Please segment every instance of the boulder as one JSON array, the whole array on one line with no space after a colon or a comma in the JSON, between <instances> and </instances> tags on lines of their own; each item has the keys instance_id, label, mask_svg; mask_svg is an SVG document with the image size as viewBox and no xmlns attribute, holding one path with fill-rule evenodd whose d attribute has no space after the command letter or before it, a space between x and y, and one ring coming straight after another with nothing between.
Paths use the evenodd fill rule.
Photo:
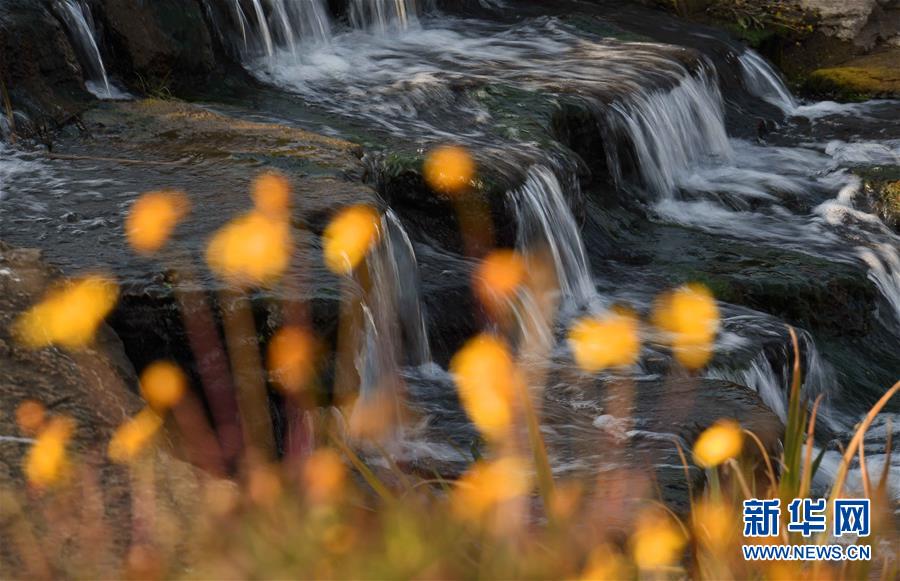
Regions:
<instances>
[{"instance_id":1,"label":"boulder","mask_svg":"<svg viewBox=\"0 0 900 581\"><path fill-rule=\"evenodd\" d=\"M21 136L46 128L52 129L70 120L89 103L91 96L85 91L82 71L77 58L61 25L44 4L30 0L4 0L0 6L0 116L9 117L12 112L14 119L5 121Z\"/></svg>"},{"instance_id":2,"label":"boulder","mask_svg":"<svg viewBox=\"0 0 900 581\"><path fill-rule=\"evenodd\" d=\"M4 537L11 531L20 531L25 522L39 537L54 534L60 545L44 546L49 567L62 576L105 576L99 572L114 567L129 545L132 531L133 503L132 475L129 469L106 460L106 446L115 429L144 406L136 391L137 378L118 338L108 326L102 325L92 346L77 352L53 348L34 350L19 346L11 335L11 326L17 316L40 299L48 285L57 277L57 272L45 264L39 250L15 249L0 242L0 422L0 553L0 570L22 572L27 550L22 547L22 536ZM70 417L76 424L68 450L76 472L70 474L71 487L40 495L26 486L22 466L34 434L21 432L15 417L18 406L27 399L41 403L50 415ZM197 484L203 477L188 465L170 456L163 445L155 451L157 500L161 514L187 519L196 498ZM84 511L85 523L61 525L50 518L61 502L79 502ZM99 545L88 552L78 551L98 528L108 528ZM97 562L75 564L96 557ZM71 570L72 566L91 568Z\"/></svg>"},{"instance_id":3,"label":"boulder","mask_svg":"<svg viewBox=\"0 0 900 581\"><path fill-rule=\"evenodd\" d=\"M206 24L200 4L195 0L156 0L149 2L134 0L96 0L100 5L95 14L103 24L111 58L111 68L123 76L137 89L148 94L166 94L200 81L216 69L216 55L212 37Z\"/></svg>"}]
</instances>

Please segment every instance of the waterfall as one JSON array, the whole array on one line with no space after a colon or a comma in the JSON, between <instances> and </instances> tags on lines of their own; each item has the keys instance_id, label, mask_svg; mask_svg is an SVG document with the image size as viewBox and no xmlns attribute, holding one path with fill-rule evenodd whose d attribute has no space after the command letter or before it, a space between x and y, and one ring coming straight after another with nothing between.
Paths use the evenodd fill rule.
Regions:
<instances>
[{"instance_id":1,"label":"waterfall","mask_svg":"<svg viewBox=\"0 0 900 581\"><path fill-rule=\"evenodd\" d=\"M784 342L775 354L762 350L744 367L736 369L710 369L707 377L729 381L752 389L757 392L765 404L783 421L787 421L787 411L795 355L791 342ZM823 403L819 413L819 422L828 424L831 429L839 430L845 427L837 421L837 417L830 406L830 397L840 389L835 380L835 372L819 352L811 335L806 330L798 330L798 344L804 363L802 373L804 397L810 402L814 401L819 394L824 394Z\"/></svg>"},{"instance_id":2,"label":"waterfall","mask_svg":"<svg viewBox=\"0 0 900 581\"><path fill-rule=\"evenodd\" d=\"M331 39L331 23L325 0L250 0L250 17L244 9L241 0L232 0L230 13L233 21L233 27L240 35L239 44L244 55L253 54L263 54L268 57L274 57L276 50L284 50L296 55L298 45L304 42L317 43L325 43Z\"/></svg>"},{"instance_id":3,"label":"waterfall","mask_svg":"<svg viewBox=\"0 0 900 581\"><path fill-rule=\"evenodd\" d=\"M87 79L87 87L97 98L110 98L114 97L91 22L90 10L88 6L76 0L57 0L58 12L81 59Z\"/></svg>"},{"instance_id":4,"label":"waterfall","mask_svg":"<svg viewBox=\"0 0 900 581\"><path fill-rule=\"evenodd\" d=\"M691 174L697 165L732 159L733 153L725 127L723 99L713 74L704 69L695 75L686 74L672 90L643 91L623 101L614 103L609 114L609 123L617 133L624 133L633 151L638 172L644 186L656 197L668 197L676 190L682 177ZM618 182L622 180L622 164L625 153L611 143L607 149L609 164Z\"/></svg>"},{"instance_id":5,"label":"waterfall","mask_svg":"<svg viewBox=\"0 0 900 581\"><path fill-rule=\"evenodd\" d=\"M360 29L372 29L382 33L394 26L404 30L417 22L419 10L418 4L420 0L351 0L349 7L349 16L352 27Z\"/></svg>"},{"instance_id":6,"label":"waterfall","mask_svg":"<svg viewBox=\"0 0 900 581\"><path fill-rule=\"evenodd\" d=\"M407 364L417 366L431 362L431 354L426 331L424 310L421 304L417 262L411 242L400 221L392 211L387 211L383 217L381 227L382 235L380 241L369 257L367 261L371 283L364 305L365 333L357 361L361 382L361 393L365 395L385 386L399 381L401 367Z\"/></svg>"},{"instance_id":7,"label":"waterfall","mask_svg":"<svg viewBox=\"0 0 900 581\"><path fill-rule=\"evenodd\" d=\"M588 305L595 293L594 285L578 223L572 213L556 175L547 166L535 165L529 169L525 183L510 195L514 204L519 228L518 245L522 251L540 244L546 244L553 258L562 295L580 305Z\"/></svg>"},{"instance_id":8,"label":"waterfall","mask_svg":"<svg viewBox=\"0 0 900 581\"><path fill-rule=\"evenodd\" d=\"M743 80L750 92L754 95L778 107L786 114L790 114L797 109L797 104L789 89L787 88L778 72L760 55L751 49L747 49L739 58Z\"/></svg>"}]
</instances>

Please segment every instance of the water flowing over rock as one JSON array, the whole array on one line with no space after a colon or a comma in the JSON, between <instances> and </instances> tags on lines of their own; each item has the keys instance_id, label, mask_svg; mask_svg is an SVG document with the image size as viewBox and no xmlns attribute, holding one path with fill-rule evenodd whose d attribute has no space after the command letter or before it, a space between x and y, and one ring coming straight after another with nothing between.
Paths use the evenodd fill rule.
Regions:
<instances>
[{"instance_id":1,"label":"water flowing over rock","mask_svg":"<svg viewBox=\"0 0 900 581\"><path fill-rule=\"evenodd\" d=\"M798 105L779 74L766 60L753 50L748 49L740 57L740 62L744 78L749 90L755 95L773 104L788 114L794 111Z\"/></svg>"},{"instance_id":2,"label":"water flowing over rock","mask_svg":"<svg viewBox=\"0 0 900 581\"><path fill-rule=\"evenodd\" d=\"M209 73L221 47L238 66L227 90L197 88L204 107L169 102L105 103L84 117L95 139L62 138L55 150L75 160L45 160L39 153L21 153L34 167L9 172L12 195L0 201L0 218L28 219L49 253L67 270L108 262L136 289L115 322L136 360L152 348L185 352L176 317L149 331L143 314L159 307L148 290L167 292L161 269L129 254L119 233L123 209L147 186L186 188L199 207L217 209L189 220L172 241L173 247L197 255L203 240L231 215L245 211L248 175L275 166L298 184L294 222L305 268L290 271L301 282L287 301L309 305L311 326L330 344L335 344L344 283L359 294L361 328L349 364L366 396L388 385L410 395L404 403L423 416L422 433L403 433L418 463L471 461L434 435L470 450L475 432L455 400L452 377L442 368L465 340L489 325L471 290L471 275L483 254L496 245L546 253L553 262L562 312L539 322L528 319L547 298L520 292L514 301L519 333L548 352L535 366L552 378L546 424L555 433L556 470L597 470L608 443L620 437L634 444L630 461L671 469L673 440L684 446L727 406L728 412L778 438L794 353L785 326L798 326L807 394L828 396L828 428L835 434L856 423L863 408L900 369L891 347L900 337L898 237L876 216L851 170L865 164L890 163L900 141L895 102L875 102L849 106L798 101L769 62L738 44L666 20L656 38L651 23L624 30L613 9L576 1L553 7L523 1L522 15L486 1L479 20L429 12L430 6L410 0L325 1L247 0L181 5L173 0L142 6L135 17L121 0L106 0L93 12L115 75L161 80L166 68ZM646 335L635 377L655 397L697 397L676 430L666 429L667 413L641 391L634 430L625 430L604 405L613 376L586 377L576 369L564 337L571 318L623 302L649 321L656 295L671 287L696 280L710 286L724 315L715 359L704 380L664 382L657 378L675 367L669 348L653 332ZM335 208L354 203L388 207L360 290L328 273L320 259L318 237ZM431 191L422 175L422 161L432 148L449 143L466 147L475 159L479 173L459 199ZM474 232L480 243L467 246L460 224L473 207L490 215ZM599 448L565 447L588 433ZM352 139L361 146L309 133L298 126ZM218 282L201 274L202 283L218 290ZM260 312L269 328L281 321Z\"/></svg>"},{"instance_id":3,"label":"water flowing over rock","mask_svg":"<svg viewBox=\"0 0 900 581\"><path fill-rule=\"evenodd\" d=\"M108 97L112 94L109 80L100 50L97 43L92 19L89 6L76 0L60 0L56 5L57 10L66 26L74 44L78 49L88 75L89 88L95 95Z\"/></svg>"}]
</instances>

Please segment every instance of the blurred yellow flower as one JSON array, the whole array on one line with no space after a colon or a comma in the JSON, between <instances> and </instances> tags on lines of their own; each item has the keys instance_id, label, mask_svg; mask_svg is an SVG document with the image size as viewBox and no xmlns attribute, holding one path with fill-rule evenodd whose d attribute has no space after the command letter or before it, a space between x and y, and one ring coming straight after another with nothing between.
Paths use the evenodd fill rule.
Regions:
<instances>
[{"instance_id":1,"label":"blurred yellow flower","mask_svg":"<svg viewBox=\"0 0 900 581\"><path fill-rule=\"evenodd\" d=\"M52 418L39 435L26 456L24 470L30 484L40 487L47 487L56 483L65 475L67 468L66 448L74 430L75 424L70 418Z\"/></svg>"},{"instance_id":2,"label":"blurred yellow flower","mask_svg":"<svg viewBox=\"0 0 900 581\"><path fill-rule=\"evenodd\" d=\"M681 561L687 540L683 531L672 519L669 515L657 509L648 509L641 513L638 518L630 542L630 546L634 562L641 570L650 570L673 566Z\"/></svg>"},{"instance_id":3,"label":"blurred yellow flower","mask_svg":"<svg viewBox=\"0 0 900 581\"><path fill-rule=\"evenodd\" d=\"M288 268L293 250L293 245L289 221L282 216L273 216L257 210L240 217L221 228L213 237L208 246L206 255L209 266L217 275L238 285L255 285L266 286L275 283Z\"/></svg>"},{"instance_id":4,"label":"blurred yellow flower","mask_svg":"<svg viewBox=\"0 0 900 581\"><path fill-rule=\"evenodd\" d=\"M604 544L594 549L590 554L587 565L581 576L581 581L618 581L624 579L630 578L627 561L621 553L608 545Z\"/></svg>"},{"instance_id":5,"label":"blurred yellow flower","mask_svg":"<svg viewBox=\"0 0 900 581\"><path fill-rule=\"evenodd\" d=\"M162 426L162 418L149 408L145 408L134 417L127 421L118 428L111 439L108 446L108 457L115 462L122 463L129 463L134 461L149 444Z\"/></svg>"},{"instance_id":6,"label":"blurred yellow flower","mask_svg":"<svg viewBox=\"0 0 900 581\"><path fill-rule=\"evenodd\" d=\"M277 469L273 466L267 465L258 465L250 471L247 488L250 499L256 504L262 506L271 508L282 495L283 488L280 476Z\"/></svg>"},{"instance_id":7,"label":"blurred yellow flower","mask_svg":"<svg viewBox=\"0 0 900 581\"><path fill-rule=\"evenodd\" d=\"M295 394L308 387L314 376L318 349L317 342L313 335L304 329L293 326L287 326L278 331L272 339L268 347L268 369L275 383L284 391L291 394Z\"/></svg>"},{"instance_id":8,"label":"blurred yellow flower","mask_svg":"<svg viewBox=\"0 0 900 581\"><path fill-rule=\"evenodd\" d=\"M727 419L718 421L702 433L695 442L693 450L695 462L702 468L709 468L717 466L730 459L739 455L743 445L743 433L740 425L734 420Z\"/></svg>"},{"instance_id":9,"label":"blurred yellow flower","mask_svg":"<svg viewBox=\"0 0 900 581\"><path fill-rule=\"evenodd\" d=\"M133 205L126 219L125 228L127 238L132 247L138 252L144 254L151 254L159 250L168 240L172 232L179 222L189 211L190 205L185 193L174 191L160 191L147 193L138 198Z\"/></svg>"},{"instance_id":10,"label":"blurred yellow flower","mask_svg":"<svg viewBox=\"0 0 900 581\"><path fill-rule=\"evenodd\" d=\"M271 216L286 216L290 210L291 202L291 187L289 182L282 174L271 172L260 174L253 183L252 196L256 209Z\"/></svg>"},{"instance_id":11,"label":"blurred yellow flower","mask_svg":"<svg viewBox=\"0 0 900 581\"><path fill-rule=\"evenodd\" d=\"M640 350L639 326L637 318L628 312L620 311L609 313L599 317L589 317L578 320L572 327L569 333L569 344L577 364L586 371L593 373L611 367L624 367L636 364Z\"/></svg>"},{"instance_id":12,"label":"blurred yellow flower","mask_svg":"<svg viewBox=\"0 0 900 581\"><path fill-rule=\"evenodd\" d=\"M478 521L498 505L509 500L527 495L531 488L531 481L527 463L516 457L506 457L493 461L480 461L475 464L456 483L451 498L453 513L465 520Z\"/></svg>"},{"instance_id":13,"label":"blurred yellow flower","mask_svg":"<svg viewBox=\"0 0 900 581\"><path fill-rule=\"evenodd\" d=\"M381 221L378 213L374 208L364 205L355 205L343 209L334 217L323 233L323 240L324 260L327 267L336 274L346 275L351 273L366 256L369 251L379 238Z\"/></svg>"},{"instance_id":14,"label":"blurred yellow flower","mask_svg":"<svg viewBox=\"0 0 900 581\"><path fill-rule=\"evenodd\" d=\"M151 408L158 413L162 413L166 410L175 406L180 402L187 388L188 382L186 376L176 364L166 361L158 361L148 366L141 375L140 382L140 391L142 396Z\"/></svg>"},{"instance_id":15,"label":"blurred yellow flower","mask_svg":"<svg viewBox=\"0 0 900 581\"><path fill-rule=\"evenodd\" d=\"M691 514L694 536L704 546L715 551L720 551L728 547L736 538L736 529L734 525L738 518L733 509L728 505L721 501L702 500L694 504Z\"/></svg>"},{"instance_id":16,"label":"blurred yellow flower","mask_svg":"<svg viewBox=\"0 0 900 581\"><path fill-rule=\"evenodd\" d=\"M713 353L713 346L720 323L720 314L714 298L707 288L698 284L688 284L661 296L656 303L654 313L654 322L658 328L667 333L675 356L688 369L700 369L708 363Z\"/></svg>"},{"instance_id":17,"label":"blurred yellow flower","mask_svg":"<svg viewBox=\"0 0 900 581\"><path fill-rule=\"evenodd\" d=\"M507 300L513 298L525 278L526 272L525 262L519 254L510 250L498 250L489 254L479 265L474 274L474 282L476 295L488 309L496 311L503 309Z\"/></svg>"},{"instance_id":18,"label":"blurred yellow flower","mask_svg":"<svg viewBox=\"0 0 900 581\"><path fill-rule=\"evenodd\" d=\"M118 296L118 289L115 283L100 276L91 276L68 282L48 292L41 302L22 315L14 325L14 333L22 343L31 348L41 348L53 345L74 349L82 347L90 343L105 318L113 308Z\"/></svg>"},{"instance_id":19,"label":"blurred yellow flower","mask_svg":"<svg viewBox=\"0 0 900 581\"><path fill-rule=\"evenodd\" d=\"M432 189L446 194L455 195L465 190L470 184L475 174L475 162L467 149L459 146L442 146L432 150L426 157L423 168L425 180Z\"/></svg>"},{"instance_id":20,"label":"blurred yellow flower","mask_svg":"<svg viewBox=\"0 0 900 581\"><path fill-rule=\"evenodd\" d=\"M39 433L44 425L46 416L46 411L43 405L39 402L32 400L25 400L18 405L15 413L16 423L21 433L28 436Z\"/></svg>"},{"instance_id":21,"label":"blurred yellow flower","mask_svg":"<svg viewBox=\"0 0 900 581\"><path fill-rule=\"evenodd\" d=\"M501 340L489 334L482 334L466 343L461 350L454 355L450 365L450 369L455 381L463 407L473 422L488 438L499 439L508 433L512 420L516 382L521 380L512 357L505 343Z\"/></svg>"},{"instance_id":22,"label":"blurred yellow flower","mask_svg":"<svg viewBox=\"0 0 900 581\"><path fill-rule=\"evenodd\" d=\"M346 466L339 455L335 451L328 449L318 449L306 461L303 469L302 480L307 497L314 503L323 504L335 501L342 495L347 476Z\"/></svg>"}]
</instances>

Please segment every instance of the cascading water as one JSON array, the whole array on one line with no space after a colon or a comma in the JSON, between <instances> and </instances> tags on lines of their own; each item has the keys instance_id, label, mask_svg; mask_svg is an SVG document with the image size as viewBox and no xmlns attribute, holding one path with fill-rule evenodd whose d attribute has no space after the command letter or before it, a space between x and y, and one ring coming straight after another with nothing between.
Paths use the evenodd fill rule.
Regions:
<instances>
[{"instance_id":1,"label":"cascading water","mask_svg":"<svg viewBox=\"0 0 900 581\"><path fill-rule=\"evenodd\" d=\"M540 244L545 244L550 252L557 271L558 282L563 298L581 306L588 306L595 293L594 287L579 226L575 219L567 202L558 178L548 167L538 165L530 168L524 184L510 195L515 205L518 225L518 245L523 252Z\"/></svg>"},{"instance_id":2,"label":"cascading water","mask_svg":"<svg viewBox=\"0 0 900 581\"><path fill-rule=\"evenodd\" d=\"M287 0L249 0L249 10L245 10L242 0L232 0L228 13L239 38L236 43L244 56L255 56L261 54L270 58L275 56L277 50L285 51L290 54L296 56L298 47L301 43L327 43L331 38L331 20L324 0L303 0L298 2Z\"/></svg>"},{"instance_id":3,"label":"cascading water","mask_svg":"<svg viewBox=\"0 0 900 581\"><path fill-rule=\"evenodd\" d=\"M350 0L349 9L349 16L351 24L358 29L368 29L383 33L392 27L404 29L418 22L419 6L420 0Z\"/></svg>"},{"instance_id":4,"label":"cascading water","mask_svg":"<svg viewBox=\"0 0 900 581\"><path fill-rule=\"evenodd\" d=\"M371 285L364 302L365 326L364 343L361 347L358 359L358 369L361 380L361 393L366 394L399 381L401 368L405 365L420 366L431 362L431 357L418 281L418 266L411 242L401 223L393 212L387 211L382 219L380 243L367 260Z\"/></svg>"},{"instance_id":5,"label":"cascading water","mask_svg":"<svg viewBox=\"0 0 900 581\"><path fill-rule=\"evenodd\" d=\"M754 95L776 106L786 114L792 114L797 108L797 103L793 96L785 85L779 73L760 55L751 49L747 49L739 58L743 79L749 91Z\"/></svg>"},{"instance_id":6,"label":"cascading water","mask_svg":"<svg viewBox=\"0 0 900 581\"><path fill-rule=\"evenodd\" d=\"M233 0L226 5L229 25L222 28L245 58L245 66L258 77L302 97L303 109L367 126L381 143L384 135L420 150L450 140L476 150L478 159L494 169L530 167L523 183L508 194L516 209L518 245L523 252L538 247L550 250L564 301L588 307L596 297L595 284L640 298L635 307L647 311L654 295L671 284L675 276L653 278L632 261L607 268L622 275L614 279L596 263L597 280L593 279L586 246L568 200L578 196L576 163L559 163L570 152L551 143L540 124L549 125L561 102L591 103L604 151L618 189L614 192L585 191L585 196L642 194L650 220L634 218L636 225L662 237L644 222L664 225L703 244L710 241L750 243L814 256L820 263L867 264L866 271L894 311L900 303L896 238L878 220L839 198L848 181L842 155L799 139L777 148L727 135L724 103L714 70L702 59L686 67L687 54L673 47L586 34L558 18L525 18L514 24L420 16L422 5L412 0L353 0L347 6L350 25L368 32L342 30L330 21L324 0ZM357 361L364 394L406 380L432 360L419 293L417 260L410 240L395 216L388 211L382 224L382 239L368 261L372 283L364 302L364 339ZM709 373L755 388L774 411L784 417L789 354L773 354L751 340L748 355L737 370ZM798 107L776 72L754 52L739 56L746 89L789 113ZM810 337L804 336L808 392L838 394L845 387L826 383L828 350L823 342L821 355ZM538 328L544 346L558 341L558 332L527 319L539 297L523 296L516 314L522 328ZM454 263L440 274L457 282L466 271ZM841 414L836 425L851 426L859 419L852 413ZM634 255L642 258L657 250L648 245ZM452 392L452 380L443 377L442 393ZM102 71L102 58L89 34L95 55ZM550 102L544 118L535 111ZM60 6L76 6L73 0L61 0ZM691 272L708 272L692 263Z\"/></svg>"},{"instance_id":7,"label":"cascading water","mask_svg":"<svg viewBox=\"0 0 900 581\"><path fill-rule=\"evenodd\" d=\"M117 96L112 89L91 22L89 6L76 0L57 0L57 11L66 27L73 44L77 49L87 77L87 88L96 96L100 98L113 98Z\"/></svg>"},{"instance_id":8,"label":"cascading water","mask_svg":"<svg viewBox=\"0 0 900 581\"><path fill-rule=\"evenodd\" d=\"M724 125L724 108L721 94L713 74L704 69L696 75L685 74L672 90L642 91L623 101L614 103L610 115L610 124L625 134L636 158L637 170L645 187L657 198L671 195L684 177L691 174L698 165L722 163L731 160L734 154ZM608 147L609 165L622 182L621 171L624 153L613 147Z\"/></svg>"}]
</instances>

